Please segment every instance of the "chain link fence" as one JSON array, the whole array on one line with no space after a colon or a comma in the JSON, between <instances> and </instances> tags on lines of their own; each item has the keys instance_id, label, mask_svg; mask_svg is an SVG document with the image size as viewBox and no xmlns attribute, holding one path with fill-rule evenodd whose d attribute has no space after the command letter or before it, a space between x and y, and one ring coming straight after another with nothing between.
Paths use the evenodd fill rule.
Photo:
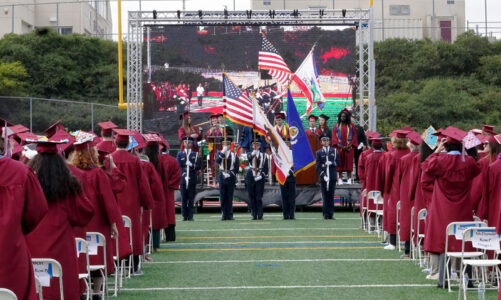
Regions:
<instances>
[{"instance_id":1,"label":"chain link fence","mask_svg":"<svg viewBox=\"0 0 501 300\"><path fill-rule=\"evenodd\" d=\"M16 97L0 96L0 117L16 124L21 124L29 128L33 133L40 133L54 123L60 119L69 130L75 130L94 131L99 130L97 123L110 120L122 128L126 128L126 123L127 117L126 110L119 110L116 105L109 105L98 103L83 102L79 101L63 100L28 97Z\"/></svg>"}]
</instances>

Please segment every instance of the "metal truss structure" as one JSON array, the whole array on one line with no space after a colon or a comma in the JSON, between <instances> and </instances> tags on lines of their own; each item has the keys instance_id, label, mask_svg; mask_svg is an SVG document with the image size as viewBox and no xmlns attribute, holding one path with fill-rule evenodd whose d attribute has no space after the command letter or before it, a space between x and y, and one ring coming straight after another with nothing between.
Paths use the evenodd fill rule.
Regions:
<instances>
[{"instance_id":1,"label":"metal truss structure","mask_svg":"<svg viewBox=\"0 0 501 300\"><path fill-rule=\"evenodd\" d=\"M359 124L367 130L376 130L376 109L374 97L375 85L375 63L373 55L373 15L372 8L367 10L355 9L332 10L328 9L320 10L311 10L229 11L130 11L128 17L127 62L127 129L142 131L143 117L142 81L145 68L142 61L143 37L146 28L160 26L184 25L189 26L233 26L238 25L247 26L354 26L357 30L358 64L357 64L358 71L356 83L358 97L357 102L357 108Z\"/></svg>"}]
</instances>

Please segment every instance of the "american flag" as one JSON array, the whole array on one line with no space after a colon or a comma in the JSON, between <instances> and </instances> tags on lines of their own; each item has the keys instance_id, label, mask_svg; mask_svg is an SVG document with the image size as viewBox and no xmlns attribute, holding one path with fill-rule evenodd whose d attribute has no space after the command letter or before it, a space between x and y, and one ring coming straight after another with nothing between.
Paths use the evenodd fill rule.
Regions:
<instances>
[{"instance_id":1,"label":"american flag","mask_svg":"<svg viewBox=\"0 0 501 300\"><path fill-rule=\"evenodd\" d=\"M288 86L292 73L283 59L275 48L266 38L264 34L262 36L262 47L259 53L258 62L258 69L269 70L269 74L284 86Z\"/></svg>"},{"instance_id":2,"label":"american flag","mask_svg":"<svg viewBox=\"0 0 501 300\"><path fill-rule=\"evenodd\" d=\"M223 94L224 108L223 112L224 116L234 122L242 125L247 126L253 127L253 106L252 101L248 98L246 94L241 91L229 78L227 74L223 73Z\"/></svg>"}]
</instances>

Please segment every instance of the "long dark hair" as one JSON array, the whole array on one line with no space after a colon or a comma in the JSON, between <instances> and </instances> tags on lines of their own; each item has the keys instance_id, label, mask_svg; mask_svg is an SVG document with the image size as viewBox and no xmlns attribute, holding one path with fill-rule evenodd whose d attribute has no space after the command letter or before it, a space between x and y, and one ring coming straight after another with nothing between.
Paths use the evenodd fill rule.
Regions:
<instances>
[{"instance_id":1,"label":"long dark hair","mask_svg":"<svg viewBox=\"0 0 501 300\"><path fill-rule=\"evenodd\" d=\"M344 122L341 119L341 115L343 114L347 115L345 116L347 117L345 122L343 123L346 124L351 124L351 114L346 112L347 111L341 111L338 115L338 119L337 123L340 124Z\"/></svg>"},{"instance_id":2,"label":"long dark hair","mask_svg":"<svg viewBox=\"0 0 501 300\"><path fill-rule=\"evenodd\" d=\"M75 177L71 175L66 163L60 155L56 154L38 154L29 162L29 166L33 169L42 187L46 198L49 203L57 201L71 196L80 194L82 191L81 185Z\"/></svg>"},{"instance_id":3,"label":"long dark hair","mask_svg":"<svg viewBox=\"0 0 501 300\"><path fill-rule=\"evenodd\" d=\"M425 161L434 151L434 150L429 147L425 142L422 142L420 145L420 150L421 162Z\"/></svg>"},{"instance_id":4,"label":"long dark hair","mask_svg":"<svg viewBox=\"0 0 501 300\"><path fill-rule=\"evenodd\" d=\"M149 160L157 169L158 165L159 148L159 144L155 144L153 145L149 145L144 148L144 154L148 156Z\"/></svg>"}]
</instances>

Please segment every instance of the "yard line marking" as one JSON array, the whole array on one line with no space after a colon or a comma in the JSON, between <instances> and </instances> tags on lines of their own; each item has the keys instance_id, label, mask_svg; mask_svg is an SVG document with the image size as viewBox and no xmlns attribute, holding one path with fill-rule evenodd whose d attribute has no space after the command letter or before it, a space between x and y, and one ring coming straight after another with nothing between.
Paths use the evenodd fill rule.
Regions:
<instances>
[{"instance_id":1,"label":"yard line marking","mask_svg":"<svg viewBox=\"0 0 501 300\"><path fill-rule=\"evenodd\" d=\"M270 244L270 242L247 241L241 241L239 242L201 242L181 243L175 242L177 243L161 243L160 246L173 245L227 245L250 244ZM350 243L366 243L370 244L380 242L379 240L375 240L371 241L291 241L273 242L273 244L312 244L333 243L347 244Z\"/></svg>"},{"instance_id":2,"label":"yard line marking","mask_svg":"<svg viewBox=\"0 0 501 300\"><path fill-rule=\"evenodd\" d=\"M321 289L352 288L390 288L413 287L417 288L428 287L436 287L436 284L359 284L357 285L305 285L263 286L230 286L196 287L165 287L143 288L122 288L121 291L158 291L181 290L225 290L248 289Z\"/></svg>"},{"instance_id":3,"label":"yard line marking","mask_svg":"<svg viewBox=\"0 0 501 300\"><path fill-rule=\"evenodd\" d=\"M258 248L260 247L252 248L207 248L201 249L197 248L169 249L158 249L157 252L195 252L218 251L258 251L281 250L349 250L372 249L382 249L383 246L361 246L353 247L331 246L323 246L319 247L266 247Z\"/></svg>"},{"instance_id":4,"label":"yard line marking","mask_svg":"<svg viewBox=\"0 0 501 300\"><path fill-rule=\"evenodd\" d=\"M181 237L177 237L178 240L191 240L198 239L202 240L213 239L264 239L285 238L295 238L293 239L300 238L345 238L368 237L374 237L374 235L290 235L278 236L273 236L199 236Z\"/></svg>"},{"instance_id":5,"label":"yard line marking","mask_svg":"<svg viewBox=\"0 0 501 300\"><path fill-rule=\"evenodd\" d=\"M354 259L348 258L346 259L278 259L248 260L219 260L199 261L195 260L187 261L161 261L145 262L145 264L211 264L234 263L252 263L283 262L411 262L411 260L399 259L378 259L380 258L372 259Z\"/></svg>"},{"instance_id":6,"label":"yard line marking","mask_svg":"<svg viewBox=\"0 0 501 300\"><path fill-rule=\"evenodd\" d=\"M241 243L228 245L191 245L185 246L173 244L168 245L158 248L161 249L201 249L220 249L218 248L228 249L232 248L239 249L250 248L254 249L269 248L293 248L316 247L344 247L348 248L353 247L360 247L375 246L382 247L381 243L378 241L370 243L362 243L362 244L355 242L345 243L339 244L335 242L328 243L324 244L296 244L292 243L278 244L273 243L261 244L257 244Z\"/></svg>"},{"instance_id":7,"label":"yard line marking","mask_svg":"<svg viewBox=\"0 0 501 300\"><path fill-rule=\"evenodd\" d=\"M194 229L176 230L176 232L216 232L239 231L286 231L307 230L361 230L361 228L357 227L345 227L347 228L340 227L324 228L326 227L318 228L298 227L300 228L237 228L215 229Z\"/></svg>"}]
</instances>

